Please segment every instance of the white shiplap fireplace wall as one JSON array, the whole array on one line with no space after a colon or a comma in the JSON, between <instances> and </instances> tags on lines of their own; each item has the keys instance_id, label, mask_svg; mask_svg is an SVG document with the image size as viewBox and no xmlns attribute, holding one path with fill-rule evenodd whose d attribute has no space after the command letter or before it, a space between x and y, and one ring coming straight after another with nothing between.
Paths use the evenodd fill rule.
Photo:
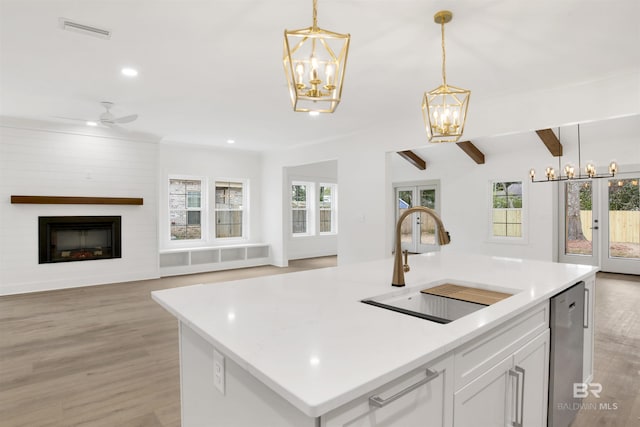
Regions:
<instances>
[{"instance_id":1,"label":"white shiplap fireplace wall","mask_svg":"<svg viewBox=\"0 0 640 427\"><path fill-rule=\"evenodd\" d=\"M94 135L87 135L84 130L72 131L68 128L43 130L37 123L4 119L0 125L0 295L145 279L158 277L157 200L158 147L156 142L124 136L116 136L96 130ZM68 216L81 216L98 215L122 217L122 258L47 264L38 264L38 216ZM10 195L121 197L140 197L144 199L143 206L113 205L70 205L10 204Z\"/></svg>"}]
</instances>

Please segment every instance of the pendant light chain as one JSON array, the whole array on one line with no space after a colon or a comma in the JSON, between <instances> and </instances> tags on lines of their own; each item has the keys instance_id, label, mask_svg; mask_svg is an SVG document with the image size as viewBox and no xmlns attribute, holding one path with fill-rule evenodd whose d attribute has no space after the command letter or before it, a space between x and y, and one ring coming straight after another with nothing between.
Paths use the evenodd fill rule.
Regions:
<instances>
[{"instance_id":1,"label":"pendant light chain","mask_svg":"<svg viewBox=\"0 0 640 427\"><path fill-rule=\"evenodd\" d=\"M446 71L445 66L446 58L445 45L445 41L444 18L441 23L441 35L442 41L441 39L442 51L442 68L443 86L447 87L446 78Z\"/></svg>"},{"instance_id":2,"label":"pendant light chain","mask_svg":"<svg viewBox=\"0 0 640 427\"><path fill-rule=\"evenodd\" d=\"M577 127L578 143L578 169L580 172L582 168L581 163L581 146L580 131L580 127L579 123Z\"/></svg>"},{"instance_id":3,"label":"pendant light chain","mask_svg":"<svg viewBox=\"0 0 640 427\"><path fill-rule=\"evenodd\" d=\"M318 28L317 23L317 0L313 0L313 25L312 27L314 31L317 31Z\"/></svg>"}]
</instances>

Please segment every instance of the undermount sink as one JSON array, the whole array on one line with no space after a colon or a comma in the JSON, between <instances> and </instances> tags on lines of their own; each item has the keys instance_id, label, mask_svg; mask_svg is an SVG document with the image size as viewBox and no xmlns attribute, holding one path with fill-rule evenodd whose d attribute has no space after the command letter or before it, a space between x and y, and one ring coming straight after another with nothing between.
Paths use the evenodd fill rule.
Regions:
<instances>
[{"instance_id":1,"label":"undermount sink","mask_svg":"<svg viewBox=\"0 0 640 427\"><path fill-rule=\"evenodd\" d=\"M402 291L398 291L362 300L363 303L408 315L421 318L443 324L451 322L488 306L512 295L512 293L500 292L475 287L471 287L467 284L453 284L448 280L443 282L409 288Z\"/></svg>"}]
</instances>

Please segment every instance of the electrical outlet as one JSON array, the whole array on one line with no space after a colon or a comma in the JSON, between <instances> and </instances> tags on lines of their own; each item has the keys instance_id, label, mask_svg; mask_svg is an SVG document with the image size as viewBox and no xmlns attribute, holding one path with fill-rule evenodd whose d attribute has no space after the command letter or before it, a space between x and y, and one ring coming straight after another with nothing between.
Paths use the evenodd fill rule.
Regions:
<instances>
[{"instance_id":1,"label":"electrical outlet","mask_svg":"<svg viewBox=\"0 0 640 427\"><path fill-rule=\"evenodd\" d=\"M225 392L225 369L224 356L220 353L214 349L214 385L224 396Z\"/></svg>"}]
</instances>

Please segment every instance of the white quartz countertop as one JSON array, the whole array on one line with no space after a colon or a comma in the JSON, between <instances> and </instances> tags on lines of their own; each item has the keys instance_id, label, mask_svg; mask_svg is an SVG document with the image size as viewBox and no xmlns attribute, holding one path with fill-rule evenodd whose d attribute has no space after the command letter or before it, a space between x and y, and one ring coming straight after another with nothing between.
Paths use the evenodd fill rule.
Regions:
<instances>
[{"instance_id":1,"label":"white quartz countertop","mask_svg":"<svg viewBox=\"0 0 640 427\"><path fill-rule=\"evenodd\" d=\"M319 416L431 361L593 274L597 268L588 266L445 252L410 256L411 271L405 275L407 287L425 288L431 283L446 280L465 282L486 289L518 293L511 297L447 324L440 324L361 303L362 299L401 290L391 286L392 258L372 262L220 283L196 285L152 292L153 299L221 351L308 416Z\"/></svg>"}]
</instances>

